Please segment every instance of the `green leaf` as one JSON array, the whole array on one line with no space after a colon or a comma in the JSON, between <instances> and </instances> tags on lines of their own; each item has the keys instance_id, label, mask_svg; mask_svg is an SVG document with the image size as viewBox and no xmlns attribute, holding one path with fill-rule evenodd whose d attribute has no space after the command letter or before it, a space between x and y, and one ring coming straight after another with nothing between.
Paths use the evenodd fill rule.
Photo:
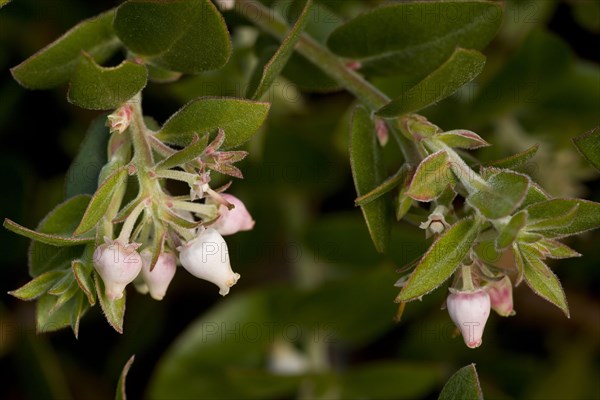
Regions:
<instances>
[{"instance_id":1,"label":"green leaf","mask_svg":"<svg viewBox=\"0 0 600 400\"><path fill-rule=\"evenodd\" d=\"M523 270L524 278L527 284L536 294L560 308L564 313L569 318L569 311L565 295L559 280L540 258L537 251L533 247L523 244L519 244L518 247L523 264Z\"/></svg>"},{"instance_id":2,"label":"green leaf","mask_svg":"<svg viewBox=\"0 0 600 400\"><path fill-rule=\"evenodd\" d=\"M545 201L551 198L536 182L531 181L525 198L522 203L519 209L523 209L532 204Z\"/></svg>"},{"instance_id":3,"label":"green leaf","mask_svg":"<svg viewBox=\"0 0 600 400\"><path fill-rule=\"evenodd\" d=\"M74 237L89 231L94 228L107 211L114 194L126 181L128 175L127 168L119 168L102 183L90 201L88 206L79 224L73 233Z\"/></svg>"},{"instance_id":4,"label":"green leaf","mask_svg":"<svg viewBox=\"0 0 600 400\"><path fill-rule=\"evenodd\" d=\"M168 83L176 81L183 75L179 72L171 71L163 69L149 63L145 65L148 70L148 77L150 81L158 83Z\"/></svg>"},{"instance_id":5,"label":"green leaf","mask_svg":"<svg viewBox=\"0 0 600 400\"><path fill-rule=\"evenodd\" d=\"M97 188L98 176L103 166L107 162L106 151L110 135L106 123L106 115L101 115L92 121L76 156L72 162L66 175L65 182L65 197L69 198L79 194L87 194L92 195Z\"/></svg>"},{"instance_id":6,"label":"green leaf","mask_svg":"<svg viewBox=\"0 0 600 400\"><path fill-rule=\"evenodd\" d=\"M549 238L560 238L579 234L589 230L600 228L600 203L579 199L570 199L568 200L563 200L574 206L578 205L574 218L570 224L562 227L545 230L543 235Z\"/></svg>"},{"instance_id":7,"label":"green leaf","mask_svg":"<svg viewBox=\"0 0 600 400\"><path fill-rule=\"evenodd\" d=\"M345 399L376 399L383 400L410 399L423 398L435 388L440 380L439 370L433 365L413 363L389 362L380 362L378 363L369 363L361 367L351 369L341 376L341 388L342 392L340 398Z\"/></svg>"},{"instance_id":8,"label":"green leaf","mask_svg":"<svg viewBox=\"0 0 600 400\"><path fill-rule=\"evenodd\" d=\"M596 170L600 171L600 127L597 127L584 134L573 139L575 145L586 160L596 168Z\"/></svg>"},{"instance_id":9,"label":"green leaf","mask_svg":"<svg viewBox=\"0 0 600 400\"><path fill-rule=\"evenodd\" d=\"M153 64L164 69L186 73L197 73L218 68L226 64L231 52L231 46L227 27L221 15L210 0L189 0L167 1L145 0L129 0L118 7L113 25L116 33L129 50L142 56L148 57Z\"/></svg>"},{"instance_id":10,"label":"green leaf","mask_svg":"<svg viewBox=\"0 0 600 400\"><path fill-rule=\"evenodd\" d=\"M525 199L530 183L530 179L525 175L508 170L489 170L486 177L487 187L480 188L477 192L473 193L467 198L467 202L472 206L476 208L485 216L490 219L497 219L505 217L513 213Z\"/></svg>"},{"instance_id":11,"label":"green leaf","mask_svg":"<svg viewBox=\"0 0 600 400\"><path fill-rule=\"evenodd\" d=\"M219 127L225 131L225 140L222 148L226 149L239 146L244 143L260 128L266 117L270 107L270 103L265 103L233 98L222 98L207 97L192 100L167 120L156 137L166 142L184 146L190 143L195 133L202 134L207 132L215 133Z\"/></svg>"},{"instance_id":12,"label":"green leaf","mask_svg":"<svg viewBox=\"0 0 600 400\"><path fill-rule=\"evenodd\" d=\"M294 51L295 46L298 41L307 22L307 18L312 5L312 0L302 0L305 2L303 10L299 15L296 21L283 39L281 45L264 66L259 64L255 70L254 75L251 79L246 92L246 97L256 99L260 98L269 88L273 83L277 77L283 70Z\"/></svg>"},{"instance_id":13,"label":"green leaf","mask_svg":"<svg viewBox=\"0 0 600 400\"><path fill-rule=\"evenodd\" d=\"M405 163L394 175L388 178L378 186L374 189L367 193L355 199L355 205L363 206L377 199L392 190L397 186L405 182L409 176L409 166Z\"/></svg>"},{"instance_id":14,"label":"green leaf","mask_svg":"<svg viewBox=\"0 0 600 400\"><path fill-rule=\"evenodd\" d=\"M56 281L64 275L64 271L49 271L38 276L23 286L7 293L21 300L33 300L46 293L50 288L56 284Z\"/></svg>"},{"instance_id":15,"label":"green leaf","mask_svg":"<svg viewBox=\"0 0 600 400\"><path fill-rule=\"evenodd\" d=\"M461 263L471 248L479 233L480 225L475 219L462 219L453 225L433 243L429 249L421 259L395 301L401 302L405 302L414 300L434 290L450 277Z\"/></svg>"},{"instance_id":16,"label":"green leaf","mask_svg":"<svg viewBox=\"0 0 600 400\"><path fill-rule=\"evenodd\" d=\"M485 65L486 59L484 55L475 50L470 50L461 48L457 48L447 61L446 61L424 79L377 111L377 115L388 118L395 117L411 112L415 112L434 104L453 94L464 85L472 80L481 73Z\"/></svg>"},{"instance_id":17,"label":"green leaf","mask_svg":"<svg viewBox=\"0 0 600 400\"><path fill-rule=\"evenodd\" d=\"M376 140L375 126L367 110L361 107L357 107L352 118L350 137L350 161L356 192L359 197L371 191L378 186L383 179L385 172L381 153L381 149ZM361 207L372 241L379 252L384 252L389 241L390 227L390 219L388 215L388 203L385 198L381 197Z\"/></svg>"},{"instance_id":18,"label":"green leaf","mask_svg":"<svg viewBox=\"0 0 600 400\"><path fill-rule=\"evenodd\" d=\"M98 273L94 271L94 277L96 293L103 312L109 324L119 333L123 334L123 320L125 311L126 299L126 291L123 292L123 297L116 300L111 300L106 297L104 283Z\"/></svg>"},{"instance_id":19,"label":"green leaf","mask_svg":"<svg viewBox=\"0 0 600 400\"><path fill-rule=\"evenodd\" d=\"M569 199L551 199L546 201L536 203L531 205L526 208L529 214L529 220L527 224L527 230L534 232L542 232L558 228L563 228L570 225L573 221L579 207L578 203Z\"/></svg>"},{"instance_id":20,"label":"green leaf","mask_svg":"<svg viewBox=\"0 0 600 400\"><path fill-rule=\"evenodd\" d=\"M514 169L524 165L536 154L539 148L539 144L535 144L526 150L522 152L513 155L499 160L492 161L486 164L488 167L492 167L504 169Z\"/></svg>"},{"instance_id":21,"label":"green leaf","mask_svg":"<svg viewBox=\"0 0 600 400\"><path fill-rule=\"evenodd\" d=\"M442 194L449 185L452 186L456 183L456 178L452 171L448 162L448 155L445 151L441 150L426 157L419 165L406 192L406 195L417 201L428 202L432 201Z\"/></svg>"},{"instance_id":22,"label":"green leaf","mask_svg":"<svg viewBox=\"0 0 600 400\"><path fill-rule=\"evenodd\" d=\"M466 400L483 400L483 394L480 385L476 369L475 368L475 364L471 364L460 369L448 380L438 398L438 400L453 400L457 399Z\"/></svg>"},{"instance_id":23,"label":"green leaf","mask_svg":"<svg viewBox=\"0 0 600 400\"><path fill-rule=\"evenodd\" d=\"M164 159L156 165L156 169L170 169L174 167L182 165L199 157L203 152L207 145L208 138L208 134L206 134L200 139L196 134L193 138L191 143L183 149Z\"/></svg>"},{"instance_id":24,"label":"green leaf","mask_svg":"<svg viewBox=\"0 0 600 400\"><path fill-rule=\"evenodd\" d=\"M471 150L489 146L491 145L483 139L477 134L473 132L466 130L454 130L445 132L436 136L436 139L440 140L450 147L467 149Z\"/></svg>"},{"instance_id":25,"label":"green leaf","mask_svg":"<svg viewBox=\"0 0 600 400\"><path fill-rule=\"evenodd\" d=\"M127 400L126 391L126 378L129 371L135 359L135 355L132 355L124 366L119 378L118 384L117 385L115 399L118 400Z\"/></svg>"},{"instance_id":26,"label":"green leaf","mask_svg":"<svg viewBox=\"0 0 600 400\"><path fill-rule=\"evenodd\" d=\"M42 233L70 237L79 223L84 212L90 201L90 196L86 195L79 195L69 199L55 207L40 223L35 230ZM80 256L83 250L84 246L58 247L34 241L30 245L28 256L29 273L32 278L52 269L65 268L70 268L71 260Z\"/></svg>"},{"instance_id":27,"label":"green leaf","mask_svg":"<svg viewBox=\"0 0 600 400\"><path fill-rule=\"evenodd\" d=\"M84 293L80 293L75 296L74 300L74 304L72 308L71 318L70 323L72 330L77 340L78 337L80 321L81 318L90 307L88 303L86 302Z\"/></svg>"},{"instance_id":28,"label":"green leaf","mask_svg":"<svg viewBox=\"0 0 600 400\"><path fill-rule=\"evenodd\" d=\"M545 257L556 259L564 259L568 258L581 257L581 254L572 249L566 245L555 240L544 238L534 244L537 248L541 250Z\"/></svg>"},{"instance_id":29,"label":"green leaf","mask_svg":"<svg viewBox=\"0 0 600 400\"><path fill-rule=\"evenodd\" d=\"M13 232L39 242L54 246L74 246L94 242L94 237L79 237L79 238L48 234L35 231L22 226L8 219L5 219L3 225L7 229Z\"/></svg>"},{"instance_id":30,"label":"green leaf","mask_svg":"<svg viewBox=\"0 0 600 400\"><path fill-rule=\"evenodd\" d=\"M93 276L93 266L81 260L72 260L72 272L79 286L86 296L90 305L95 305L96 301L96 293L94 285Z\"/></svg>"},{"instance_id":31,"label":"green leaf","mask_svg":"<svg viewBox=\"0 0 600 400\"><path fill-rule=\"evenodd\" d=\"M124 61L116 67L103 67L97 64L89 54L83 53L71 79L67 96L69 102L83 108L93 110L106 110L115 109L133 97L146 86L148 72L145 66L129 61Z\"/></svg>"},{"instance_id":32,"label":"green leaf","mask_svg":"<svg viewBox=\"0 0 600 400\"><path fill-rule=\"evenodd\" d=\"M12 76L23 86L30 89L48 89L67 82L76 68L82 50L87 52L98 62L103 62L109 59L120 46L120 42L113 32L112 23L115 11L111 10L98 16L81 22L52 43L17 66L11 69Z\"/></svg>"},{"instance_id":33,"label":"green leaf","mask_svg":"<svg viewBox=\"0 0 600 400\"><path fill-rule=\"evenodd\" d=\"M504 249L512 245L512 244L516 239L521 230L524 228L527 223L528 217L528 212L525 210L523 210L513 215L509 222L503 227L498 236L496 240L496 248L500 250Z\"/></svg>"},{"instance_id":34,"label":"green leaf","mask_svg":"<svg viewBox=\"0 0 600 400\"><path fill-rule=\"evenodd\" d=\"M483 49L495 35L502 21L502 3L487 1L461 1L427 2L413 1L404 3L397 3L371 10L356 17L335 30L330 36L327 43L330 49L341 56L362 61L362 71L368 74L383 75L404 75L410 80L420 80L448 59L457 47L473 49Z\"/></svg>"},{"instance_id":35,"label":"green leaf","mask_svg":"<svg viewBox=\"0 0 600 400\"><path fill-rule=\"evenodd\" d=\"M45 294L39 298L36 304L36 325L37 333L51 332L61 329L70 325L73 312L73 310L77 305L78 300L77 296L73 297L60 307L56 309L56 305L60 298L56 296Z\"/></svg>"}]
</instances>

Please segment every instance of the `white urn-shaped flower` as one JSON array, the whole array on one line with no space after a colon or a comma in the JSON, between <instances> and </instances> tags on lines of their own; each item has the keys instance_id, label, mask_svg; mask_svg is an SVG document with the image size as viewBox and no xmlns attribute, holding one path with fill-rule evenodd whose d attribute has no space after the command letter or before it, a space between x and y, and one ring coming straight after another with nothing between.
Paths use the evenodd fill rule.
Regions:
<instances>
[{"instance_id":1,"label":"white urn-shaped flower","mask_svg":"<svg viewBox=\"0 0 600 400\"><path fill-rule=\"evenodd\" d=\"M239 280L240 275L232 271L230 264L227 244L219 232L213 228L209 228L204 230L194 239L184 245L179 247L179 259L183 267L194 276L211 282L219 287L219 293L223 296L228 295L230 288Z\"/></svg>"},{"instance_id":2,"label":"white urn-shaped flower","mask_svg":"<svg viewBox=\"0 0 600 400\"><path fill-rule=\"evenodd\" d=\"M220 216L215 223L210 226L222 235L231 235L241 231L247 231L253 229L255 222L242 201L231 194L223 193L220 195L228 202L234 206L234 208L230 209L224 204L219 204L219 209L218 211ZM206 201L210 204L217 202L211 199Z\"/></svg>"},{"instance_id":3,"label":"white urn-shaped flower","mask_svg":"<svg viewBox=\"0 0 600 400\"><path fill-rule=\"evenodd\" d=\"M141 275L146 286L152 298L156 300L163 300L169 285L175 275L177 262L176 257L172 252L164 252L159 255L154 268L150 271L153 255L150 249L146 249L141 254L143 263Z\"/></svg>"},{"instance_id":4,"label":"white urn-shaped flower","mask_svg":"<svg viewBox=\"0 0 600 400\"><path fill-rule=\"evenodd\" d=\"M487 292L482 289L478 289L471 291L459 291L454 289L450 289L451 292L447 299L446 303L449 314L452 320L461 332L465 343L470 348L476 348L481 345L484 328L490 313L490 298Z\"/></svg>"},{"instance_id":5,"label":"white urn-shaped flower","mask_svg":"<svg viewBox=\"0 0 600 400\"><path fill-rule=\"evenodd\" d=\"M97 247L93 256L93 263L96 270L102 279L105 287L105 293L108 299L113 300L122 298L125 287L137 277L142 268L142 260L140 254L136 251L139 246L138 244L124 244L117 240L113 241L109 241Z\"/></svg>"}]
</instances>

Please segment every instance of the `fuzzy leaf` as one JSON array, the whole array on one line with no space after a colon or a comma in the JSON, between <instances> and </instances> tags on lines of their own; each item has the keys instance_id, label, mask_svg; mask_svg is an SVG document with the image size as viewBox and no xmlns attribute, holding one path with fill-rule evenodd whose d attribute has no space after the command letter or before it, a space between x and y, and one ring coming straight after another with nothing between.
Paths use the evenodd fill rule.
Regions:
<instances>
[{"instance_id":1,"label":"fuzzy leaf","mask_svg":"<svg viewBox=\"0 0 600 400\"><path fill-rule=\"evenodd\" d=\"M21 300L33 300L46 293L50 288L56 284L56 281L60 279L64 275L64 271L60 270L56 270L43 273L23 286L7 293Z\"/></svg>"},{"instance_id":2,"label":"fuzzy leaf","mask_svg":"<svg viewBox=\"0 0 600 400\"><path fill-rule=\"evenodd\" d=\"M59 300L59 297L47 294L43 294L38 300L36 304L36 327L37 333L51 332L61 329L70 325L73 312L73 308L77 306L77 295L57 309L56 304Z\"/></svg>"},{"instance_id":3,"label":"fuzzy leaf","mask_svg":"<svg viewBox=\"0 0 600 400\"><path fill-rule=\"evenodd\" d=\"M193 160L197 158L202 154L206 147L208 135L204 135L202 139L195 135L191 143L187 146L181 150L173 154L167 158L163 160L156 165L156 169L170 169L174 167L182 165Z\"/></svg>"},{"instance_id":4,"label":"fuzzy leaf","mask_svg":"<svg viewBox=\"0 0 600 400\"><path fill-rule=\"evenodd\" d=\"M90 196L86 195L79 195L65 201L54 208L40 223L35 230L42 233L70 237L79 223L83 214L90 201ZM29 275L34 277L52 269L67 268L70 266L71 260L80 256L83 250L84 246L80 246L58 247L42 243L37 241L33 241L30 246L28 254Z\"/></svg>"},{"instance_id":5,"label":"fuzzy leaf","mask_svg":"<svg viewBox=\"0 0 600 400\"><path fill-rule=\"evenodd\" d=\"M456 399L467 400L483 400L483 394L480 385L476 369L475 368L475 364L471 364L460 369L448 380L438 398L438 400L452 400Z\"/></svg>"},{"instance_id":6,"label":"fuzzy leaf","mask_svg":"<svg viewBox=\"0 0 600 400\"><path fill-rule=\"evenodd\" d=\"M122 372L121 372L117 386L115 398L117 400L127 400L126 391L126 378L129 371L135 359L135 355L132 355L127 362L123 368Z\"/></svg>"},{"instance_id":7,"label":"fuzzy leaf","mask_svg":"<svg viewBox=\"0 0 600 400\"><path fill-rule=\"evenodd\" d=\"M584 134L573 139L575 145L586 160L592 165L600 172L600 127L597 127Z\"/></svg>"},{"instance_id":8,"label":"fuzzy leaf","mask_svg":"<svg viewBox=\"0 0 600 400\"><path fill-rule=\"evenodd\" d=\"M528 216L527 211L523 210L513 215L509 222L500 232L496 240L496 245L497 249L501 250L511 246L516 239L519 233L523 227L527 224Z\"/></svg>"},{"instance_id":9,"label":"fuzzy leaf","mask_svg":"<svg viewBox=\"0 0 600 400\"><path fill-rule=\"evenodd\" d=\"M98 178L100 171L107 161L106 150L110 136L109 131L106 125L106 115L103 114L92 121L75 158L72 162L66 175L65 182L65 197L69 198L79 194L87 194L91 195L96 191L98 184Z\"/></svg>"},{"instance_id":10,"label":"fuzzy leaf","mask_svg":"<svg viewBox=\"0 0 600 400\"><path fill-rule=\"evenodd\" d=\"M355 205L363 206L378 198L392 190L397 186L405 182L409 175L409 169L408 164L403 164L403 166L392 176L388 178L378 186L374 189L367 193L355 199Z\"/></svg>"},{"instance_id":11,"label":"fuzzy leaf","mask_svg":"<svg viewBox=\"0 0 600 400\"><path fill-rule=\"evenodd\" d=\"M130 51L148 57L152 63L164 69L186 73L196 73L219 68L228 61L231 51L230 39L224 20L212 2L208 0L189 0L167 1L145 0L130 0L120 5L115 16L114 27L117 34Z\"/></svg>"},{"instance_id":12,"label":"fuzzy leaf","mask_svg":"<svg viewBox=\"0 0 600 400\"><path fill-rule=\"evenodd\" d=\"M146 86L148 73L145 66L129 61L124 61L116 67L103 67L97 64L89 54L83 53L71 79L67 96L69 102L85 109L96 110L106 110L115 109L133 97Z\"/></svg>"},{"instance_id":13,"label":"fuzzy leaf","mask_svg":"<svg viewBox=\"0 0 600 400\"><path fill-rule=\"evenodd\" d=\"M255 99L259 99L269 88L283 70L294 51L295 46L298 41L307 22L307 18L312 5L312 0L304 0L304 7L302 11L299 15L296 21L283 39L281 45L267 62L263 65L259 64L255 70L254 75L250 80L246 93L246 97Z\"/></svg>"},{"instance_id":14,"label":"fuzzy leaf","mask_svg":"<svg viewBox=\"0 0 600 400\"><path fill-rule=\"evenodd\" d=\"M570 236L582 233L589 230L600 228L600 203L579 199L562 200L574 206L578 205L577 209L571 223L565 226L545 230L543 235L549 238L558 238Z\"/></svg>"},{"instance_id":15,"label":"fuzzy leaf","mask_svg":"<svg viewBox=\"0 0 600 400\"><path fill-rule=\"evenodd\" d=\"M81 260L72 260L72 271L75 278L79 286L86 296L90 305L95 305L96 301L96 293L93 280L93 266L86 263Z\"/></svg>"},{"instance_id":16,"label":"fuzzy leaf","mask_svg":"<svg viewBox=\"0 0 600 400\"><path fill-rule=\"evenodd\" d=\"M456 1L430 2L413 1L394 3L365 12L336 29L329 37L327 44L332 51L347 58L361 60L362 70L367 74L406 76L409 80L421 79L449 58L456 47L475 49L483 49L494 36L502 21L502 3L488 1Z\"/></svg>"},{"instance_id":17,"label":"fuzzy leaf","mask_svg":"<svg viewBox=\"0 0 600 400\"><path fill-rule=\"evenodd\" d=\"M106 212L115 193L127 180L127 168L119 168L102 183L92 198L82 218L73 235L76 236L80 235L94 228Z\"/></svg>"},{"instance_id":18,"label":"fuzzy leaf","mask_svg":"<svg viewBox=\"0 0 600 400\"><path fill-rule=\"evenodd\" d=\"M452 186L456 183L456 178L451 169L448 162L448 155L445 151L441 150L425 158L419 165L407 190L406 195L417 201L428 202L437 198L449 185Z\"/></svg>"},{"instance_id":19,"label":"fuzzy leaf","mask_svg":"<svg viewBox=\"0 0 600 400\"><path fill-rule=\"evenodd\" d=\"M523 165L533 157L537 152L539 148L539 144L535 144L526 150L508 157L490 162L486 166L505 169L514 169L519 167Z\"/></svg>"},{"instance_id":20,"label":"fuzzy leaf","mask_svg":"<svg viewBox=\"0 0 600 400\"><path fill-rule=\"evenodd\" d=\"M519 209L523 209L533 204L545 201L550 199L550 197L539 185L532 181L531 181L526 195Z\"/></svg>"},{"instance_id":21,"label":"fuzzy leaf","mask_svg":"<svg viewBox=\"0 0 600 400\"><path fill-rule=\"evenodd\" d=\"M71 310L71 314L70 325L74 334L76 338L78 338L80 319L90 307L88 303L86 302L84 293L78 293L73 300L74 304Z\"/></svg>"},{"instance_id":22,"label":"fuzzy leaf","mask_svg":"<svg viewBox=\"0 0 600 400\"><path fill-rule=\"evenodd\" d=\"M462 219L453 225L433 243L429 249L421 259L395 301L401 302L412 301L430 292L438 287L452 275L468 253L476 239L479 233L480 225L475 219Z\"/></svg>"},{"instance_id":23,"label":"fuzzy leaf","mask_svg":"<svg viewBox=\"0 0 600 400\"><path fill-rule=\"evenodd\" d=\"M48 234L35 231L22 226L8 219L5 219L3 225L7 229L13 232L39 242L54 246L74 246L94 242L94 237L69 237L65 236Z\"/></svg>"},{"instance_id":24,"label":"fuzzy leaf","mask_svg":"<svg viewBox=\"0 0 600 400\"><path fill-rule=\"evenodd\" d=\"M469 50L461 48L457 48L448 60L447 60L424 79L379 110L375 113L380 116L389 118L420 110L438 102L451 95L467 83L473 80L483 69L486 59L484 55L475 50Z\"/></svg>"},{"instance_id":25,"label":"fuzzy leaf","mask_svg":"<svg viewBox=\"0 0 600 400\"><path fill-rule=\"evenodd\" d=\"M94 271L94 277L96 293L103 312L109 324L119 333L123 334L123 320L125 311L126 297L126 291L124 291L121 299L111 300L106 297L104 283L98 273Z\"/></svg>"},{"instance_id":26,"label":"fuzzy leaf","mask_svg":"<svg viewBox=\"0 0 600 400\"><path fill-rule=\"evenodd\" d=\"M195 133L202 134L207 132L216 133L219 127L225 131L225 141L222 148L229 148L236 147L246 142L260 128L266 117L270 107L269 103L256 102L242 99L205 97L192 100L167 120L157 136L161 140L166 142L184 146L190 143Z\"/></svg>"},{"instance_id":27,"label":"fuzzy leaf","mask_svg":"<svg viewBox=\"0 0 600 400\"><path fill-rule=\"evenodd\" d=\"M477 134L473 132L466 130L454 130L445 132L436 136L436 139L440 140L450 147L468 149L470 150L479 148L484 147L490 146L490 144L483 139Z\"/></svg>"},{"instance_id":28,"label":"fuzzy leaf","mask_svg":"<svg viewBox=\"0 0 600 400\"><path fill-rule=\"evenodd\" d=\"M467 198L467 202L472 206L476 208L486 217L492 219L496 219L508 216L517 209L524 199L528 191L530 180L527 176L508 170L494 170L488 173L487 180L488 186L481 188Z\"/></svg>"},{"instance_id":29,"label":"fuzzy leaf","mask_svg":"<svg viewBox=\"0 0 600 400\"><path fill-rule=\"evenodd\" d=\"M568 258L581 257L581 254L576 251L572 249L568 246L555 240L544 238L534 244L536 246L541 249L545 257L556 259L564 259Z\"/></svg>"},{"instance_id":30,"label":"fuzzy leaf","mask_svg":"<svg viewBox=\"0 0 600 400\"><path fill-rule=\"evenodd\" d=\"M378 145L375 133L375 125L366 109L359 107L355 110L351 125L350 140L350 161L356 192L359 197L371 191L379 185L385 174L380 145ZM388 244L391 226L388 214L388 203L385 198L381 197L361 207L371 238L378 252L384 252Z\"/></svg>"},{"instance_id":31,"label":"fuzzy leaf","mask_svg":"<svg viewBox=\"0 0 600 400\"><path fill-rule=\"evenodd\" d=\"M527 231L542 232L558 228L563 228L569 226L573 221L580 205L577 202L569 199L551 199L546 201L536 203L531 205L526 208L529 214L529 220L527 224Z\"/></svg>"},{"instance_id":32,"label":"fuzzy leaf","mask_svg":"<svg viewBox=\"0 0 600 400\"><path fill-rule=\"evenodd\" d=\"M566 298L559 280L540 258L537 251L528 245L520 244L518 247L523 266L523 272L524 278L527 284L536 294L557 306L569 317L569 312Z\"/></svg>"},{"instance_id":33,"label":"fuzzy leaf","mask_svg":"<svg viewBox=\"0 0 600 400\"><path fill-rule=\"evenodd\" d=\"M103 62L110 58L120 46L120 42L113 32L112 23L114 15L114 9L95 17L81 22L52 43L17 66L11 69L12 76L23 86L29 89L46 89L58 86L68 81L76 67L82 50L87 52L98 62Z\"/></svg>"}]
</instances>

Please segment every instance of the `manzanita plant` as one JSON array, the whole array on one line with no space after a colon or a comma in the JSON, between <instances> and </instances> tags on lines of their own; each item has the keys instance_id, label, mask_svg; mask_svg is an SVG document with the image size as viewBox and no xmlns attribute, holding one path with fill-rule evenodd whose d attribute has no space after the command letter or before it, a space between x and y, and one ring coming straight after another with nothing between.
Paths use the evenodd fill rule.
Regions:
<instances>
[{"instance_id":1,"label":"manzanita plant","mask_svg":"<svg viewBox=\"0 0 600 400\"><path fill-rule=\"evenodd\" d=\"M192 275L216 284L222 296L241 278L230 266L225 236L253 228L255 222L241 200L225 192L230 184L217 188L210 185L215 173L237 178L244 176L234 164L246 157L246 151L231 150L247 141L262 126L270 106L261 100L282 72L293 81L300 65L311 69L313 81L301 81L306 86L318 84L324 91L345 89L357 99L350 126L350 162L359 205L375 247L380 253L389 249L392 219L405 220L424 229L424 240L434 238L425 254L402 268L398 283L400 308L451 281L445 307L469 348L480 347L491 308L501 316L514 316L512 288L524 282L538 295L560 308L569 317L567 301L559 280L546 264L547 260L581 256L559 240L600 226L600 204L588 200L551 197L520 168L534 156L538 147L489 163L479 163L468 151L491 146L482 136L456 125L444 130L417 112L450 96L481 73L487 60L480 51L492 40L502 22L503 4L499 1L457 1L397 2L374 8L326 31L309 19L315 6L311 0L294 1L271 8L256 0L217 1L199 0L128 0L115 9L78 24L63 36L11 70L16 80L27 89L49 89L69 82L68 102L86 109L111 111L101 117L108 129L93 124L93 130L109 136L106 161L91 196L76 187L67 190L69 197L46 217L34 231L6 219L4 227L31 239L29 272L34 280L10 293L23 300L38 299L37 323L40 330L70 326L77 336L80 317L98 301L112 327L122 332L126 287L130 285L160 301L168 292L169 283L180 265ZM199 98L189 102L160 126L142 112L142 94L147 82L169 83L184 75L222 68L231 56L231 38L219 8L228 14L236 14L282 43L259 60L247 85L246 98ZM401 75L412 83L400 94L392 98L370 81L369 77ZM577 148L598 168L598 130L576 139ZM397 172L388 178L382 148L398 145ZM170 179L188 184L190 193L172 193L165 183ZM510 266L497 262L507 253L515 260ZM125 58L116 66L107 66L119 53ZM472 365L456 374L475 374ZM471 389L481 395L475 375ZM450 381L442 394L454 390Z\"/></svg>"}]
</instances>

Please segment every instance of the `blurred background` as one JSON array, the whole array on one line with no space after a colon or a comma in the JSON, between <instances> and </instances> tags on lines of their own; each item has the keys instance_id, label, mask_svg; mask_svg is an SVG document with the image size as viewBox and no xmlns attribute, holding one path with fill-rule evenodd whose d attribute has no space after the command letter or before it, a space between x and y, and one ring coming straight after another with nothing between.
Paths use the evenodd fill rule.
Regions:
<instances>
[{"instance_id":1,"label":"blurred background","mask_svg":"<svg viewBox=\"0 0 600 400\"><path fill-rule=\"evenodd\" d=\"M117 333L107 324L98 306L91 309L82 320L78 340L70 330L35 335L35 303L19 301L5 293L27 283L27 240L0 229L0 397L4 399L104 399L113 396L120 371L131 354L137 355L126 384L130 398L435 398L449 375L468 363L476 363L483 389L487 399L600 399L600 251L598 230L566 241L585 257L550 263L564 285L571 311L570 320L523 285L515 290L516 317L490 316L481 348L470 351L457 336L446 312L439 309L447 293L445 287L408 306L400 323L394 323L397 270L420 255L427 247L423 231L404 223L395 223L390 254L378 255L373 248L355 199L347 152L349 115L354 100L322 75L307 83L298 77L297 68L310 68L296 60L264 98L274 103L266 125L246 147L252 154L241 166L246 178L233 183L231 192L243 200L257 222L254 230L228 238L231 262L243 278L223 300L212 285L179 271L162 303L129 290L123 335ZM489 59L483 75L450 98L423 113L444 130L463 128L475 131L494 146L475 154L482 162L506 156L540 143L540 151L525 168L551 195L600 200L600 174L587 165L570 140L600 124L600 3L593 0L508 0L501 32L484 52ZM92 120L101 114L72 107L65 99L66 87L48 91L26 91L12 79L9 70L82 19L117 5L118 1L64 0L15 0L0 11L0 214L31 228L64 197L64 178ZM190 99L204 95L242 97L252 65L271 39L257 35L240 17L226 13L236 51L226 68L169 84L150 84L145 92L144 111L161 123ZM332 27L381 1L317 1ZM411 83L409 78L370 77L390 96ZM392 142L385 148L391 175L402 162Z\"/></svg>"}]
</instances>

